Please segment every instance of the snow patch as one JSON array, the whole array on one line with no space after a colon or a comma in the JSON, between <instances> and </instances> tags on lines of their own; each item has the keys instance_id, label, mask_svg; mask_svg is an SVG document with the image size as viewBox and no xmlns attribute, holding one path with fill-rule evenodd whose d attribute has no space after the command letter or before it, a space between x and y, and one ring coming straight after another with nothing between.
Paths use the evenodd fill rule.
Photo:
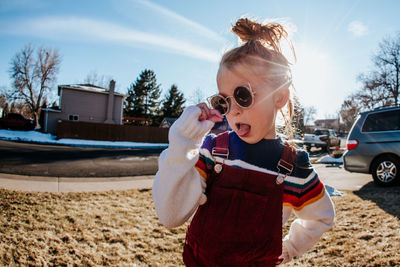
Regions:
<instances>
[{"instance_id":1,"label":"snow patch","mask_svg":"<svg viewBox=\"0 0 400 267\"><path fill-rule=\"evenodd\" d=\"M335 158L334 158L328 155L327 155L323 157L321 157L321 158L317 160L317 163L334 164L343 164L343 157Z\"/></svg>"},{"instance_id":2,"label":"snow patch","mask_svg":"<svg viewBox=\"0 0 400 267\"><path fill-rule=\"evenodd\" d=\"M34 143L45 144L63 145L83 147L89 147L112 148L137 148L160 149L167 148L169 144L165 143L146 143L138 142L106 141L89 140L75 139L61 139L57 140L55 136L50 134L43 133L35 131L20 131L4 130L0 130L0 139L8 141L17 141Z\"/></svg>"},{"instance_id":3,"label":"snow patch","mask_svg":"<svg viewBox=\"0 0 400 267\"><path fill-rule=\"evenodd\" d=\"M337 189L328 185L325 185L325 188L329 195L330 196L342 196L343 194L344 193L337 190Z\"/></svg>"}]
</instances>

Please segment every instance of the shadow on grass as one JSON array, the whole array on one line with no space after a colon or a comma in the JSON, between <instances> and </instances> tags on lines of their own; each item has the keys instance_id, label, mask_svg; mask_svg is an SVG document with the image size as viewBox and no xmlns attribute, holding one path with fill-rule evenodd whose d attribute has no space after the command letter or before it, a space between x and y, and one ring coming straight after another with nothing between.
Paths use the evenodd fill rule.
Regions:
<instances>
[{"instance_id":1,"label":"shadow on grass","mask_svg":"<svg viewBox=\"0 0 400 267\"><path fill-rule=\"evenodd\" d=\"M400 185L389 187L385 187L377 186L374 182L370 182L362 187L360 190L353 192L358 196L365 200L369 200L376 203L381 209L394 216L400 219Z\"/></svg>"}]
</instances>

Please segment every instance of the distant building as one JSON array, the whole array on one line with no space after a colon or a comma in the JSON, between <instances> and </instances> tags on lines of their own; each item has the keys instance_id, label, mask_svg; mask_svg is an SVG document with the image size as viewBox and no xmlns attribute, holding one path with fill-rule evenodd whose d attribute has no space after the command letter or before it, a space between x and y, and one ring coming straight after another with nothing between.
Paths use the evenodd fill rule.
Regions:
<instances>
[{"instance_id":1,"label":"distant building","mask_svg":"<svg viewBox=\"0 0 400 267\"><path fill-rule=\"evenodd\" d=\"M305 125L304 128L304 134L312 134L314 131L315 130L315 126L313 125Z\"/></svg>"},{"instance_id":2,"label":"distant building","mask_svg":"<svg viewBox=\"0 0 400 267\"><path fill-rule=\"evenodd\" d=\"M42 126L45 132L56 134L57 124L58 120L64 120L88 122L114 124L122 125L122 121L123 103L124 95L114 92L115 86L115 81L111 81L108 89L88 84L62 85L58 85L59 105L59 109L51 108L41 109L44 113L44 122Z\"/></svg>"},{"instance_id":3,"label":"distant building","mask_svg":"<svg viewBox=\"0 0 400 267\"><path fill-rule=\"evenodd\" d=\"M316 120L314 123L316 128L331 129L335 130L337 133L339 130L340 124L340 120L338 119L325 119L323 120Z\"/></svg>"}]
</instances>

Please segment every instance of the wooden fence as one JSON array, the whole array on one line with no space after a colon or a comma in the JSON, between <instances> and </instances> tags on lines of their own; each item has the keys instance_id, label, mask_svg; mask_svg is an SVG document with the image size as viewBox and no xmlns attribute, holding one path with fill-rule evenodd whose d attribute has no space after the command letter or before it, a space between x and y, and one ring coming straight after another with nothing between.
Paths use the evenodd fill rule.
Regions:
<instances>
[{"instance_id":1,"label":"wooden fence","mask_svg":"<svg viewBox=\"0 0 400 267\"><path fill-rule=\"evenodd\" d=\"M163 128L142 126L122 125L97 123L66 121L62 120L57 123L57 139L65 138L110 141L128 141L135 142L158 143L168 143L168 133L169 129Z\"/></svg>"}]
</instances>

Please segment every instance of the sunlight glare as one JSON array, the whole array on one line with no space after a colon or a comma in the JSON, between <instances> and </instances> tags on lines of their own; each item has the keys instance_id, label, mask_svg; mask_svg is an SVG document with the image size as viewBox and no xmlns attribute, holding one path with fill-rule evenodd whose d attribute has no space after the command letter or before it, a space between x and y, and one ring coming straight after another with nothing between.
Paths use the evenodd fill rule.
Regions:
<instances>
[{"instance_id":1,"label":"sunlight glare","mask_svg":"<svg viewBox=\"0 0 400 267\"><path fill-rule=\"evenodd\" d=\"M296 50L297 62L292 67L293 83L296 90L295 94L299 97L300 101L303 106L314 106L319 109L318 105L324 104L322 103L326 101L326 97L332 92L328 92L332 87L332 83L330 80L332 77L332 67L331 60L328 54L322 51L314 49L310 46L304 45L297 45Z\"/></svg>"}]
</instances>

